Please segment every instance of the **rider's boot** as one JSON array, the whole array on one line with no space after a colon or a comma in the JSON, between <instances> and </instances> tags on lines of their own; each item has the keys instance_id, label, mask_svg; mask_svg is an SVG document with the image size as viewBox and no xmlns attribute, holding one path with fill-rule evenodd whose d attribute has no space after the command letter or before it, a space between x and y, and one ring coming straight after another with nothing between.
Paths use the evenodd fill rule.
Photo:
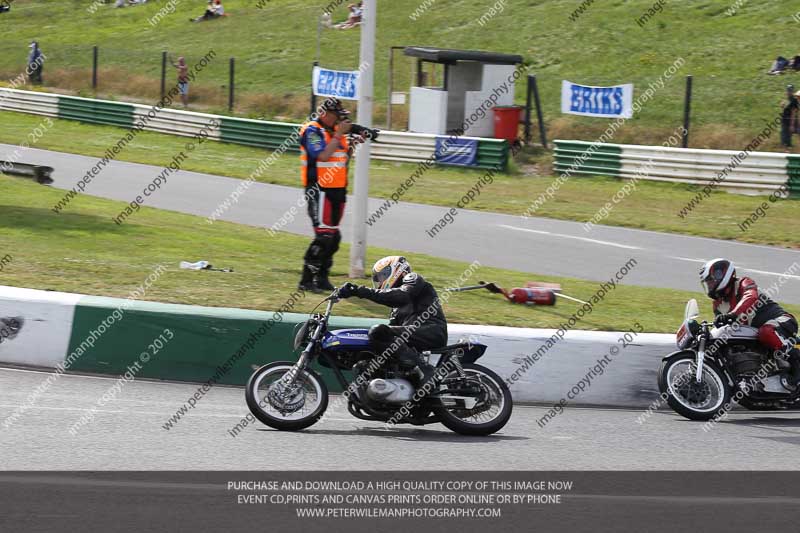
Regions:
<instances>
[{"instance_id":1,"label":"rider's boot","mask_svg":"<svg viewBox=\"0 0 800 533\"><path fill-rule=\"evenodd\" d=\"M435 374L435 368L427 362L419 352L407 347L396 355L402 365L409 368L411 374L416 382L415 385L420 389L433 387L432 379Z\"/></svg>"},{"instance_id":2,"label":"rider's boot","mask_svg":"<svg viewBox=\"0 0 800 533\"><path fill-rule=\"evenodd\" d=\"M338 245L335 236L331 235L323 235L318 238L321 244L317 260L318 266L315 277L315 282L318 288L324 291L333 291L335 287L331 283L328 277L333 264L333 256L338 248Z\"/></svg>"},{"instance_id":3,"label":"rider's boot","mask_svg":"<svg viewBox=\"0 0 800 533\"><path fill-rule=\"evenodd\" d=\"M317 269L313 266L307 263L305 263L303 267L303 271L301 279L297 288L303 291L308 291L316 293L321 292L321 291L316 282L315 275Z\"/></svg>"},{"instance_id":4,"label":"rider's boot","mask_svg":"<svg viewBox=\"0 0 800 533\"><path fill-rule=\"evenodd\" d=\"M791 381L795 388L800 387L800 349L796 348L792 348L789 352L789 360L791 367Z\"/></svg>"},{"instance_id":5,"label":"rider's boot","mask_svg":"<svg viewBox=\"0 0 800 533\"><path fill-rule=\"evenodd\" d=\"M800 350L793 348L787 352L788 358L791 368L789 376L781 379L782 384L787 390L794 391L800 390Z\"/></svg>"},{"instance_id":6,"label":"rider's boot","mask_svg":"<svg viewBox=\"0 0 800 533\"><path fill-rule=\"evenodd\" d=\"M316 286L320 289L324 291L333 291L335 287L331 283L328 278L329 274L330 266L327 265L320 268L318 273L315 278Z\"/></svg>"}]
</instances>

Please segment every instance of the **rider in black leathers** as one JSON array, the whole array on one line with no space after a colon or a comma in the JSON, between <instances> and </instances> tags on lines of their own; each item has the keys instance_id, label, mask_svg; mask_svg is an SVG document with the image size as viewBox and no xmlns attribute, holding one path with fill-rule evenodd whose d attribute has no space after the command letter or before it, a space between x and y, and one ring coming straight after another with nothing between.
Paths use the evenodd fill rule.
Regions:
<instances>
[{"instance_id":1,"label":"rider in black leathers","mask_svg":"<svg viewBox=\"0 0 800 533\"><path fill-rule=\"evenodd\" d=\"M373 268L373 283L374 289L349 283L344 284L337 293L340 298L356 297L367 299L392 308L389 324L374 325L369 332L369 338L377 353L395 357L404 366L411 368L417 367L422 373L421 379L428 380L433 370L421 355L420 351L444 347L447 342L447 322L436 291L431 284L418 274L411 271L411 267L405 258L400 256L389 256L378 261Z\"/></svg>"}]
</instances>

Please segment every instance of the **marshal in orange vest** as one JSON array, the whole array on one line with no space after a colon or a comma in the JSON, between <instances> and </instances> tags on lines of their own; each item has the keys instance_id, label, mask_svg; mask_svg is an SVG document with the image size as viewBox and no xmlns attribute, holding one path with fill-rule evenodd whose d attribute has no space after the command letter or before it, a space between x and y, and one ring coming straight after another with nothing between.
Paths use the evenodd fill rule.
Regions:
<instances>
[{"instance_id":1,"label":"marshal in orange vest","mask_svg":"<svg viewBox=\"0 0 800 533\"><path fill-rule=\"evenodd\" d=\"M312 184L315 180L323 188L347 188L347 179L349 155L349 146L347 137L340 138L340 144L327 161L309 160L308 153L305 147L301 141L301 177L303 186L308 186L310 177ZM316 121L310 121L303 125L300 130L301 140L308 127L315 126L322 132L326 145L333 141L333 135L322 125Z\"/></svg>"}]
</instances>

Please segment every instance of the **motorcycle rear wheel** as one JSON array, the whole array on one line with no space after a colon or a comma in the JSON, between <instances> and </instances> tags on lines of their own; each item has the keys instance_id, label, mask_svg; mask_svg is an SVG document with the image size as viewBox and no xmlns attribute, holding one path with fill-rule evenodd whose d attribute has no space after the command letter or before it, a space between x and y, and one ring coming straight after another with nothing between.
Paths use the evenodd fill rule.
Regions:
<instances>
[{"instance_id":1,"label":"motorcycle rear wheel","mask_svg":"<svg viewBox=\"0 0 800 533\"><path fill-rule=\"evenodd\" d=\"M282 361L268 364L261 367L252 374L245 387L245 394L248 407L253 415L261 422L275 429L286 431L299 431L316 423L324 414L328 406L328 389L321 377L311 369L306 369L300 373L291 387L284 385L281 380L294 368L294 362ZM313 396L313 404L306 410L306 403L309 396Z\"/></svg>"},{"instance_id":2,"label":"motorcycle rear wheel","mask_svg":"<svg viewBox=\"0 0 800 533\"><path fill-rule=\"evenodd\" d=\"M495 373L482 365L472 364L463 364L464 373L471 379L479 381L481 387L487 396L486 401L492 402L487 412L491 411L490 418L481 417L482 413L470 414L476 411L465 408L462 400L439 400L433 409L442 424L452 431L463 435L478 436L484 436L492 434L503 428L511 417L513 405L511 393L504 381ZM455 379L458 375L453 371L442 381L446 383L450 379Z\"/></svg>"}]
</instances>

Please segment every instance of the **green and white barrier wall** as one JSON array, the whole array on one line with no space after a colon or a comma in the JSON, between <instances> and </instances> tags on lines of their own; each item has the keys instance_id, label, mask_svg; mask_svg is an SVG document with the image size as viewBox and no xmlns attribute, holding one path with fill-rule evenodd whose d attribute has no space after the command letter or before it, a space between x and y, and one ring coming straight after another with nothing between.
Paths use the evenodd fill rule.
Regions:
<instances>
[{"instance_id":1,"label":"green and white barrier wall","mask_svg":"<svg viewBox=\"0 0 800 533\"><path fill-rule=\"evenodd\" d=\"M213 378L216 384L243 385L255 366L278 360L295 360L291 347L295 325L305 320L308 315L287 313L277 322L272 312L154 303L0 286L0 318L14 318L22 323L17 334L0 342L0 363L56 369L55 373L72 372L120 376L138 362L137 379L144 378L205 383ZM656 373L662 356L674 350L674 335L640 333L623 349L623 332L570 331L554 342L555 330L452 324L448 327L451 344L463 338L489 345L482 362L509 382L516 401L556 403L574 389L580 391L569 404L646 407L657 397ZM331 328L359 327L366 328L382 319L334 317ZM304 311L312 306L310 297L297 302L293 310ZM332 392L340 390L327 369L322 372Z\"/></svg>"},{"instance_id":2,"label":"green and white barrier wall","mask_svg":"<svg viewBox=\"0 0 800 533\"><path fill-rule=\"evenodd\" d=\"M190 382L205 382L215 376L218 384L243 385L252 372L252 366L291 358L295 326L306 319L308 315L285 313L277 321L273 312L191 306L43 291L0 286L0 317L17 320L22 326L16 335L0 343L0 362L86 373L121 375L133 364L139 362L142 368L137 377ZM377 321L356 318L338 319L331 320L334 328L367 327Z\"/></svg>"},{"instance_id":3,"label":"green and white barrier wall","mask_svg":"<svg viewBox=\"0 0 800 533\"><path fill-rule=\"evenodd\" d=\"M202 130L213 140L275 150L283 146L283 151L299 153L298 139L293 134L298 131L301 124L256 120L162 108L153 113L153 106L85 98L49 93L0 88L0 110L4 110L36 114L90 123L114 126L130 129L139 122L145 123L144 130L177 135L193 136ZM372 158L405 162L424 162L433 156L436 144L436 135L385 131L373 145ZM478 141L477 168L507 168L509 154L508 141L497 139L461 137Z\"/></svg>"},{"instance_id":4,"label":"green and white barrier wall","mask_svg":"<svg viewBox=\"0 0 800 533\"><path fill-rule=\"evenodd\" d=\"M719 188L739 193L754 194L781 191L794 196L800 196L800 156L780 153L673 148L669 147L597 143L569 140L556 140L554 170L560 173L613 176L623 178L635 178L654 181L689 183L704 186L717 180Z\"/></svg>"}]
</instances>

